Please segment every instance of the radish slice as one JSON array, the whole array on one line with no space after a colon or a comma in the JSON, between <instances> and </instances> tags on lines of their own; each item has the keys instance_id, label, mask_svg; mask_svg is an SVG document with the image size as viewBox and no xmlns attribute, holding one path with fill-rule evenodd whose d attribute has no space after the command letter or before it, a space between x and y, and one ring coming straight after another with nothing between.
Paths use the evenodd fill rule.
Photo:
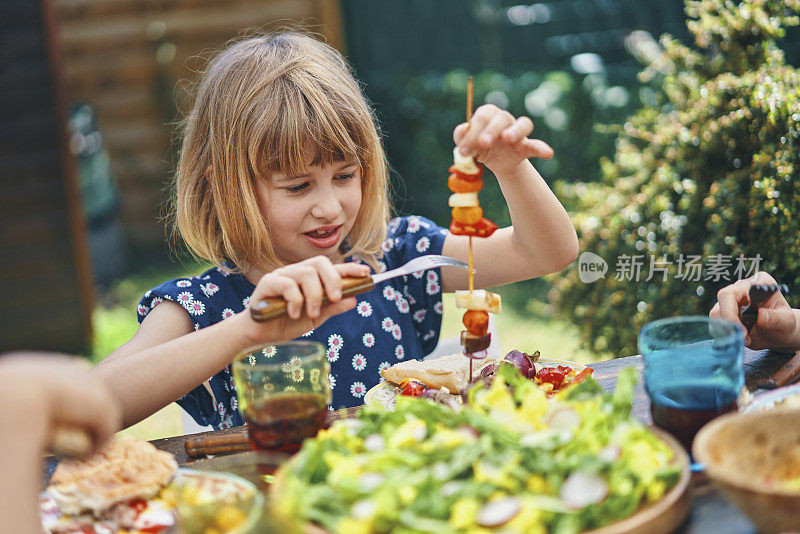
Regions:
<instances>
[{"instance_id":1,"label":"radish slice","mask_svg":"<svg viewBox=\"0 0 800 534\"><path fill-rule=\"evenodd\" d=\"M479 432L473 426L469 425L461 425L455 430L459 433L463 435L466 439L473 440L479 438L480 436Z\"/></svg>"},{"instance_id":2,"label":"radish slice","mask_svg":"<svg viewBox=\"0 0 800 534\"><path fill-rule=\"evenodd\" d=\"M598 475L591 475L579 472L575 472L568 476L560 488L559 497L566 506L573 509L580 509L592 504L596 504L603 501L608 494L609 489L606 480Z\"/></svg>"},{"instance_id":3,"label":"radish slice","mask_svg":"<svg viewBox=\"0 0 800 534\"><path fill-rule=\"evenodd\" d=\"M493 500L486 503L479 511L476 520L478 524L483 527L496 527L504 524L511 520L520 512L522 507L519 499L513 496L509 496Z\"/></svg>"},{"instance_id":4,"label":"radish slice","mask_svg":"<svg viewBox=\"0 0 800 534\"><path fill-rule=\"evenodd\" d=\"M359 481L361 485L361 489L366 492L370 492L374 490L380 486L384 482L384 477L382 474L374 472L368 472L360 475Z\"/></svg>"},{"instance_id":5,"label":"radish slice","mask_svg":"<svg viewBox=\"0 0 800 534\"><path fill-rule=\"evenodd\" d=\"M367 451L374 452L379 452L385 449L385 441L384 437L380 434L371 434L365 438L364 442L364 446Z\"/></svg>"},{"instance_id":6,"label":"radish slice","mask_svg":"<svg viewBox=\"0 0 800 534\"><path fill-rule=\"evenodd\" d=\"M602 460L608 462L614 462L620 457L621 453L621 446L614 444L609 444L598 452L597 456Z\"/></svg>"},{"instance_id":7,"label":"radish slice","mask_svg":"<svg viewBox=\"0 0 800 534\"><path fill-rule=\"evenodd\" d=\"M364 499L354 503L351 508L351 515L357 519L368 519L375 515L377 507L374 501L370 499Z\"/></svg>"},{"instance_id":8,"label":"radish slice","mask_svg":"<svg viewBox=\"0 0 800 534\"><path fill-rule=\"evenodd\" d=\"M570 407L566 406L558 406L550 413L547 419L549 426L554 429L564 429L568 430L579 427L581 423L581 418L577 411Z\"/></svg>"}]
</instances>

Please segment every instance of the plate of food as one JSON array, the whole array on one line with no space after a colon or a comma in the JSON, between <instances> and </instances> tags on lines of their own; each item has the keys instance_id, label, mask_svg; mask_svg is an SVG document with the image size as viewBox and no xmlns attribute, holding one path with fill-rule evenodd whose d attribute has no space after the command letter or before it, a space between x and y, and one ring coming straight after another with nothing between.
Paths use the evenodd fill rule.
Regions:
<instances>
[{"instance_id":1,"label":"plate of food","mask_svg":"<svg viewBox=\"0 0 800 534\"><path fill-rule=\"evenodd\" d=\"M175 532L178 521L188 527L206 517L210 525L225 532L244 532L243 528L258 521L264 499L253 484L235 475L179 468L173 456L140 439L113 439L93 456L83 460L62 460L56 468L45 491L40 496L40 515L44 531L49 534L163 534ZM186 529L186 532L203 532L196 529Z\"/></svg>"},{"instance_id":2,"label":"plate of food","mask_svg":"<svg viewBox=\"0 0 800 534\"><path fill-rule=\"evenodd\" d=\"M419 396L453 406L462 404L464 396L469 388L479 381L490 381L500 365L508 364L517 368L521 374L540 386L547 394L553 394L570 385L581 381L591 374L591 369L577 362L551 358L542 358L536 350L532 355L512 349L503 359L472 360L472 381L470 381L470 359L459 353L428 360L407 360L380 372L384 381L371 388L365 395L364 404L379 404L388 409L394 409L396 396Z\"/></svg>"},{"instance_id":3,"label":"plate of food","mask_svg":"<svg viewBox=\"0 0 800 534\"><path fill-rule=\"evenodd\" d=\"M689 458L673 438L648 429L630 414L636 370L620 372L615 393L605 392L590 378L553 396L509 366L502 365L491 383L478 383L468 392L468 402L458 411L410 396L397 396L394 412L375 405L364 406L355 419L338 421L305 444L298 454L278 470L272 490L273 504L283 515L296 518L304 527L329 532L453 532L476 531L530 532L667 533L678 526L688 511Z\"/></svg>"},{"instance_id":4,"label":"plate of food","mask_svg":"<svg viewBox=\"0 0 800 534\"><path fill-rule=\"evenodd\" d=\"M794 385L783 387L757 395L748 403L743 406L739 411L742 413L748 413L768 410L780 408L780 409L789 408L800 408L800 384L794 384Z\"/></svg>"}]
</instances>

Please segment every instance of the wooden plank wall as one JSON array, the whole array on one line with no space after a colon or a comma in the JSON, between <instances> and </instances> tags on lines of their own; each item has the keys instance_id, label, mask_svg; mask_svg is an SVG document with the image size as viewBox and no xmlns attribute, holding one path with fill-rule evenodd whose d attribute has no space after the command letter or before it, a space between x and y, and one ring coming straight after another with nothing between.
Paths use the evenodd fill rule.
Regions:
<instances>
[{"instance_id":1,"label":"wooden plank wall","mask_svg":"<svg viewBox=\"0 0 800 534\"><path fill-rule=\"evenodd\" d=\"M53 19L49 1L11 0L0 4L0 161L0 283L3 287L0 302L0 352L18 349L52 349L73 352L85 351L89 347L92 298L87 247L73 161L66 147L66 116L59 75L61 62L56 40L51 39Z\"/></svg>"},{"instance_id":2,"label":"wooden plank wall","mask_svg":"<svg viewBox=\"0 0 800 534\"><path fill-rule=\"evenodd\" d=\"M100 129L110 153L112 166L122 196L121 217L126 235L135 249L147 251L162 247L165 239L163 204L172 168L176 130L173 126L182 116L179 111L187 106L184 87L197 78L195 73L202 69L209 54L248 29L270 29L283 25L300 23L325 37L329 43L341 49L342 41L338 0L53 0L61 29L61 40L65 55L64 72L68 102L89 102L95 109Z\"/></svg>"}]
</instances>

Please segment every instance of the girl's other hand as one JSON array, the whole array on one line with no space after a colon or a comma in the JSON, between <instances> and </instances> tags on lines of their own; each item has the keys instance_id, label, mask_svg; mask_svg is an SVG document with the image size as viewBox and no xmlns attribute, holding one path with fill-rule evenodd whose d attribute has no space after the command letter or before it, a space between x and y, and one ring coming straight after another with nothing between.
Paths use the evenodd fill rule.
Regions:
<instances>
[{"instance_id":1,"label":"girl's other hand","mask_svg":"<svg viewBox=\"0 0 800 534\"><path fill-rule=\"evenodd\" d=\"M530 118L523 116L516 118L510 113L490 104L486 104L477 108L469 123L460 124L455 128L453 137L456 145L462 154L475 156L478 161L484 164L497 175L501 176L512 172L516 167L529 158L551 159L555 151L543 140L527 138L535 129Z\"/></svg>"},{"instance_id":2,"label":"girl's other hand","mask_svg":"<svg viewBox=\"0 0 800 534\"><path fill-rule=\"evenodd\" d=\"M255 343L269 340L292 339L318 326L330 317L347 311L355 307L357 300L353 297L342 299L342 277L364 277L370 274L369 267L355 263L333 264L327 257L317 256L298 263L279 268L262 276L251 296L250 302L254 303L269 297L282 297L287 303L287 316L263 323L259 323L249 318L250 310L246 309L241 313L247 316L247 328L246 335ZM327 296L329 303L324 304L322 299Z\"/></svg>"},{"instance_id":3,"label":"girl's other hand","mask_svg":"<svg viewBox=\"0 0 800 534\"><path fill-rule=\"evenodd\" d=\"M740 324L745 331L745 345L754 350L769 349L793 352L800 349L800 320L798 316L799 310L792 309L779 290L774 294L758 308L756 323L748 332L744 326L739 316L741 307L749 303L749 291L751 286L757 284L777 284L776 280L766 272L760 272L754 277L738 281L721 289L717 295L717 302L710 311L709 316L713 318L721 318Z\"/></svg>"}]
</instances>

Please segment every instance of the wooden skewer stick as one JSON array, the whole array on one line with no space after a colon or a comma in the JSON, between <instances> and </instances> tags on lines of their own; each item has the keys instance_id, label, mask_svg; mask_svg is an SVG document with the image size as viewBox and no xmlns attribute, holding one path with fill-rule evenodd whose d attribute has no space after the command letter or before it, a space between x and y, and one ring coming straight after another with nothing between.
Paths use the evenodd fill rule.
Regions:
<instances>
[{"instance_id":1,"label":"wooden skewer stick","mask_svg":"<svg viewBox=\"0 0 800 534\"><path fill-rule=\"evenodd\" d=\"M473 110L474 92L474 80L471 76L468 78L467 91L467 98L466 119L468 123L470 122ZM473 260L473 255L472 236L468 236L468 242L469 246L468 255L468 260L469 266L468 273L469 289L471 295L474 289ZM472 374L470 371L470 379L472 378Z\"/></svg>"},{"instance_id":2,"label":"wooden skewer stick","mask_svg":"<svg viewBox=\"0 0 800 534\"><path fill-rule=\"evenodd\" d=\"M466 119L468 123L471 119L473 108L473 102L474 88L473 77L468 77L467 94L467 100Z\"/></svg>"},{"instance_id":3,"label":"wooden skewer stick","mask_svg":"<svg viewBox=\"0 0 800 534\"><path fill-rule=\"evenodd\" d=\"M471 295L474 289L473 256L473 247L472 236L468 236L468 271L469 291Z\"/></svg>"},{"instance_id":4,"label":"wooden skewer stick","mask_svg":"<svg viewBox=\"0 0 800 534\"><path fill-rule=\"evenodd\" d=\"M473 249L472 236L468 236L468 284L470 295L471 295L474 289L473 258ZM469 77L467 87L467 99L466 118L468 124L472 117L474 93L474 82L473 77ZM469 383L473 381L473 360L471 356L467 355L469 359Z\"/></svg>"}]
</instances>

